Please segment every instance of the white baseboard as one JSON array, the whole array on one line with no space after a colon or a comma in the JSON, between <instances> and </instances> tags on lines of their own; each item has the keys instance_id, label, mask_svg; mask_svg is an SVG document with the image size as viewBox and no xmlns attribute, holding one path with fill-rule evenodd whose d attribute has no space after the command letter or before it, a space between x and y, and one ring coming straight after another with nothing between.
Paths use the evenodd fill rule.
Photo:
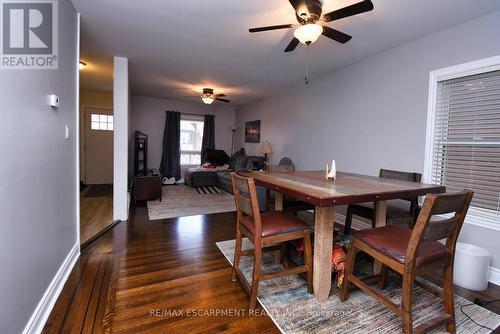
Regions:
<instances>
[{"instance_id":1,"label":"white baseboard","mask_svg":"<svg viewBox=\"0 0 500 334\"><path fill-rule=\"evenodd\" d=\"M75 243L49 285L25 327L22 334L36 334L41 333L44 326L57 299L63 288L65 283L69 276L80 254L80 248L78 243Z\"/></svg>"},{"instance_id":2,"label":"white baseboard","mask_svg":"<svg viewBox=\"0 0 500 334\"><path fill-rule=\"evenodd\" d=\"M489 276L489 282L500 286L500 269L492 267L490 267Z\"/></svg>"}]
</instances>

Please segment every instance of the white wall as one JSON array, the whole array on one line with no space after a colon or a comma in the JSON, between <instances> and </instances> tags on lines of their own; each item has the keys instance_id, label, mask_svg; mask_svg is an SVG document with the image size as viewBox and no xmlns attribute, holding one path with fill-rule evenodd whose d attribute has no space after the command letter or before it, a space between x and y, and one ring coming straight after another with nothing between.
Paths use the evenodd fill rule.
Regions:
<instances>
[{"instance_id":1,"label":"white wall","mask_svg":"<svg viewBox=\"0 0 500 334\"><path fill-rule=\"evenodd\" d=\"M275 163L284 155L293 159L298 169L320 169L332 159L336 159L337 169L376 175L380 167L422 172L424 163L429 71L500 54L500 11L487 16L397 47L332 73L322 78L312 78L309 87L301 84L296 87L288 88L274 97L237 109L236 114L238 140L242 144L244 121L261 120L261 139L270 141L274 152L270 160ZM493 266L500 268L500 246L496 240L500 240L500 233L469 225L463 228L462 239L489 249L493 255ZM258 144L244 144L249 154L258 153Z\"/></svg>"},{"instance_id":2,"label":"white wall","mask_svg":"<svg viewBox=\"0 0 500 334\"><path fill-rule=\"evenodd\" d=\"M79 250L77 240L77 126L77 48L78 34L77 13L69 0L60 0L58 4L59 40L59 67L55 70L0 70L0 154L2 158L0 165L0 193L1 221L0 246L0 333L21 333L25 327L33 329L43 324L44 318L50 312L51 302L56 300L59 284L48 288L57 276L59 270L69 254L73 254L75 260ZM46 99L49 94L57 94L60 98L60 107L52 111ZM69 126L70 138L65 140L65 125Z\"/></svg>"},{"instance_id":3,"label":"white wall","mask_svg":"<svg viewBox=\"0 0 500 334\"><path fill-rule=\"evenodd\" d=\"M114 108L114 128L113 147L114 153L113 184L113 220L119 220L123 221L128 219L129 199L128 193L129 177L129 173L128 169L129 163L130 119L130 96L128 66L128 59L121 57L114 57L113 110Z\"/></svg>"},{"instance_id":4,"label":"white wall","mask_svg":"<svg viewBox=\"0 0 500 334\"><path fill-rule=\"evenodd\" d=\"M235 123L235 108L231 105L226 105L215 103L211 105L206 105L201 102L191 102L136 96L132 96L132 127L133 131L141 131L149 136L148 146L148 168L159 168L161 161L163 134L165 122L165 111L178 111L182 113L189 113L202 115L209 114L215 115L215 143L217 149L223 149L230 156L232 128Z\"/></svg>"}]
</instances>

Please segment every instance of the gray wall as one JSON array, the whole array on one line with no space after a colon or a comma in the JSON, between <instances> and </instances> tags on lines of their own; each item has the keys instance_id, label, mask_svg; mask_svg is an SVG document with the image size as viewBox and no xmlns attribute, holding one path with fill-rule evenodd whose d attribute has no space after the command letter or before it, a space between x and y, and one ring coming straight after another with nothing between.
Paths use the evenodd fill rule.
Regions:
<instances>
[{"instance_id":1,"label":"gray wall","mask_svg":"<svg viewBox=\"0 0 500 334\"><path fill-rule=\"evenodd\" d=\"M271 162L275 162L285 155L293 159L298 169L320 169L332 159L336 159L337 169L376 175L380 167L423 172L426 131L429 71L500 54L500 11L490 15L400 46L334 72L322 78L312 78L309 87L302 84L287 89L273 97L236 109L236 120L239 143L243 144L243 128L245 121L261 119L261 139L270 141L274 153L271 157ZM466 226L462 234L467 241L488 248L494 256L493 266L500 268L500 245L495 240L500 240L500 233L473 226ZM258 153L259 144L244 144L249 154Z\"/></svg>"},{"instance_id":2,"label":"gray wall","mask_svg":"<svg viewBox=\"0 0 500 334\"><path fill-rule=\"evenodd\" d=\"M22 331L53 278L68 254L77 241L76 208L76 172L77 168L76 145L76 134L77 16L75 9L69 0L59 0L59 70L0 70L0 153L2 160L0 167L0 218L2 230L0 234L0 315L0 333L18 333ZM46 102L48 94L57 94L60 98L60 107L53 112ZM65 124L70 127L70 140L65 139Z\"/></svg>"},{"instance_id":3,"label":"gray wall","mask_svg":"<svg viewBox=\"0 0 500 334\"><path fill-rule=\"evenodd\" d=\"M132 96L132 122L131 126L133 131L141 131L149 136L148 159L148 168L159 168L161 160L163 133L165 121L165 111L176 111L202 115L211 114L216 116L215 123L215 143L217 149L223 149L229 156L231 147L231 130L235 123L235 111L233 106L215 103L211 105L205 105L201 101L191 102L136 96Z\"/></svg>"}]
</instances>

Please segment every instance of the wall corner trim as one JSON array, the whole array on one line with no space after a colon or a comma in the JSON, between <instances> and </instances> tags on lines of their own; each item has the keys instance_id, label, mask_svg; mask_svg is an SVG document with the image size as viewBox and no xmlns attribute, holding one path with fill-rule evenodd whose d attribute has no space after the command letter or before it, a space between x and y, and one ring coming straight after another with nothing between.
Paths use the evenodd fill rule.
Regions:
<instances>
[{"instance_id":1,"label":"wall corner trim","mask_svg":"<svg viewBox=\"0 0 500 334\"><path fill-rule=\"evenodd\" d=\"M80 248L78 243L75 243L68 254L55 275L38 304L25 327L22 333L25 334L30 334L41 333L44 326L56 302L58 297L62 290L74 266L80 255Z\"/></svg>"},{"instance_id":2,"label":"wall corner trim","mask_svg":"<svg viewBox=\"0 0 500 334\"><path fill-rule=\"evenodd\" d=\"M496 285L500 286L500 269L494 267L490 267L489 274L489 282Z\"/></svg>"}]
</instances>

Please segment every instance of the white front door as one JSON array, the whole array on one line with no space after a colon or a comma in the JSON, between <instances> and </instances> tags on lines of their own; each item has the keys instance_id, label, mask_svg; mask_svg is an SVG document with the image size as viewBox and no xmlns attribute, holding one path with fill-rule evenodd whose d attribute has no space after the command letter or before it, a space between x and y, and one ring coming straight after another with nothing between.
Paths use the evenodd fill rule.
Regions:
<instances>
[{"instance_id":1,"label":"white front door","mask_svg":"<svg viewBox=\"0 0 500 334\"><path fill-rule=\"evenodd\" d=\"M113 111L109 109L97 108L85 108L84 117L84 130L85 136L84 140L85 164L85 184L113 184L113 130L114 128Z\"/></svg>"}]
</instances>

